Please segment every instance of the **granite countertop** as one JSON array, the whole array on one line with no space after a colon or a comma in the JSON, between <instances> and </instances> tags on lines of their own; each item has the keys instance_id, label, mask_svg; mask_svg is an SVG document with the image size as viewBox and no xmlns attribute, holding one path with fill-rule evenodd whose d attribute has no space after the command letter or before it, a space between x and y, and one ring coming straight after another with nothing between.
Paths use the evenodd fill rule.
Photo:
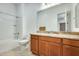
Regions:
<instances>
[{"instance_id":1,"label":"granite countertop","mask_svg":"<svg viewBox=\"0 0 79 59\"><path fill-rule=\"evenodd\" d=\"M37 35L44 36L55 37L62 38L75 39L79 40L79 35L68 34L58 33L60 34L56 33L30 33L33 35Z\"/></svg>"}]
</instances>

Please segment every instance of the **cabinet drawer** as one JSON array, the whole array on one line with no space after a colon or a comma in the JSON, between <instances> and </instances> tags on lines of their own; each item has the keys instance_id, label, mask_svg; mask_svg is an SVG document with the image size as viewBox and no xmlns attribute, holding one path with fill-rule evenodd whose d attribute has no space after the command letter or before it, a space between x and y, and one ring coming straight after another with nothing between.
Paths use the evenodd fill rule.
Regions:
<instances>
[{"instance_id":1,"label":"cabinet drawer","mask_svg":"<svg viewBox=\"0 0 79 59\"><path fill-rule=\"evenodd\" d=\"M56 43L61 43L61 39L60 38L56 38L44 36L40 36L39 39L42 40L43 40Z\"/></svg>"},{"instance_id":2,"label":"cabinet drawer","mask_svg":"<svg viewBox=\"0 0 79 59\"><path fill-rule=\"evenodd\" d=\"M31 38L36 39L38 39L38 36L36 35L31 35Z\"/></svg>"},{"instance_id":3,"label":"cabinet drawer","mask_svg":"<svg viewBox=\"0 0 79 59\"><path fill-rule=\"evenodd\" d=\"M63 39L63 44L71 45L74 46L78 46L79 48L79 40L71 39Z\"/></svg>"}]
</instances>

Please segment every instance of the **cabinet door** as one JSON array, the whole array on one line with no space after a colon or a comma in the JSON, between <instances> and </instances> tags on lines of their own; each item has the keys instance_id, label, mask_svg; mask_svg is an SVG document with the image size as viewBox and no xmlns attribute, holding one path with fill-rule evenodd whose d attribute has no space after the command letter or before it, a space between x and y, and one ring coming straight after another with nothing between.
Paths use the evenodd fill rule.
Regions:
<instances>
[{"instance_id":1,"label":"cabinet door","mask_svg":"<svg viewBox=\"0 0 79 59\"><path fill-rule=\"evenodd\" d=\"M74 47L66 45L63 45L63 55L66 56L79 56L79 47Z\"/></svg>"},{"instance_id":2,"label":"cabinet door","mask_svg":"<svg viewBox=\"0 0 79 59\"><path fill-rule=\"evenodd\" d=\"M48 56L48 50L49 46L48 48L48 42L41 40L39 40L39 55L44 56Z\"/></svg>"},{"instance_id":3,"label":"cabinet door","mask_svg":"<svg viewBox=\"0 0 79 59\"><path fill-rule=\"evenodd\" d=\"M31 42L31 49L33 53L38 54L38 39L33 39L32 37Z\"/></svg>"},{"instance_id":4,"label":"cabinet door","mask_svg":"<svg viewBox=\"0 0 79 59\"><path fill-rule=\"evenodd\" d=\"M60 56L61 54L61 45L56 43L50 43L49 41L49 55L52 56Z\"/></svg>"}]
</instances>

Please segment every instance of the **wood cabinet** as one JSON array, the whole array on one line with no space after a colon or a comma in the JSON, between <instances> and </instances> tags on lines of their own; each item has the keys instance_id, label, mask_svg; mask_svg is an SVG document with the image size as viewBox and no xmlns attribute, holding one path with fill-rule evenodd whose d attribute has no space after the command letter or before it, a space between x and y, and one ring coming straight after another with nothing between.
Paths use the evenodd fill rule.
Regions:
<instances>
[{"instance_id":1,"label":"wood cabinet","mask_svg":"<svg viewBox=\"0 0 79 59\"><path fill-rule=\"evenodd\" d=\"M41 40L39 40L39 55L46 56L60 56L61 54L61 45L56 43L49 42Z\"/></svg>"},{"instance_id":2,"label":"wood cabinet","mask_svg":"<svg viewBox=\"0 0 79 59\"><path fill-rule=\"evenodd\" d=\"M79 47L79 40L73 39L63 39L63 44L74 46L75 46Z\"/></svg>"},{"instance_id":3,"label":"wood cabinet","mask_svg":"<svg viewBox=\"0 0 79 59\"><path fill-rule=\"evenodd\" d=\"M39 40L39 55L44 56L50 55L47 53L49 53L48 50L49 46L48 48L48 42L41 40Z\"/></svg>"},{"instance_id":4,"label":"wood cabinet","mask_svg":"<svg viewBox=\"0 0 79 59\"><path fill-rule=\"evenodd\" d=\"M59 38L46 36L36 35L31 35L31 51L36 54L42 56L79 56L79 40L73 39L69 39Z\"/></svg>"},{"instance_id":5,"label":"wood cabinet","mask_svg":"<svg viewBox=\"0 0 79 59\"><path fill-rule=\"evenodd\" d=\"M63 56L79 56L79 40L69 39L63 39Z\"/></svg>"},{"instance_id":6,"label":"wood cabinet","mask_svg":"<svg viewBox=\"0 0 79 59\"><path fill-rule=\"evenodd\" d=\"M61 52L61 44L58 43L61 43L61 39L57 38L59 39L55 38L53 38L44 36L40 36L42 37L39 37L39 55L44 55L48 56L46 55L51 56L60 56L61 54L60 50Z\"/></svg>"},{"instance_id":7,"label":"wood cabinet","mask_svg":"<svg viewBox=\"0 0 79 59\"><path fill-rule=\"evenodd\" d=\"M49 56L61 56L61 45L56 43L52 43L50 41L48 45L49 45L48 51L49 49Z\"/></svg>"},{"instance_id":8,"label":"wood cabinet","mask_svg":"<svg viewBox=\"0 0 79 59\"><path fill-rule=\"evenodd\" d=\"M38 38L39 40L38 36L32 35L31 38L31 51L35 54L39 54L38 51Z\"/></svg>"},{"instance_id":9,"label":"wood cabinet","mask_svg":"<svg viewBox=\"0 0 79 59\"><path fill-rule=\"evenodd\" d=\"M63 45L63 56L79 56L79 47L75 47L67 45Z\"/></svg>"}]
</instances>

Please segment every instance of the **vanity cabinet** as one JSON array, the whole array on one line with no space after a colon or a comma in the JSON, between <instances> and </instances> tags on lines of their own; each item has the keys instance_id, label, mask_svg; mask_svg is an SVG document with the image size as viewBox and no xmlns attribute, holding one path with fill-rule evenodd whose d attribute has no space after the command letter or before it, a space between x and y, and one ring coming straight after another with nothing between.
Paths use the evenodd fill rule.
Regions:
<instances>
[{"instance_id":1,"label":"vanity cabinet","mask_svg":"<svg viewBox=\"0 0 79 59\"><path fill-rule=\"evenodd\" d=\"M79 56L79 40L69 39L63 39L63 56Z\"/></svg>"},{"instance_id":2,"label":"vanity cabinet","mask_svg":"<svg viewBox=\"0 0 79 59\"><path fill-rule=\"evenodd\" d=\"M49 54L48 47L49 49L48 45L48 42L41 40L39 40L39 55L44 56L50 55Z\"/></svg>"},{"instance_id":3,"label":"vanity cabinet","mask_svg":"<svg viewBox=\"0 0 79 59\"><path fill-rule=\"evenodd\" d=\"M57 37L53 37L38 35L31 35L31 49L32 53L34 53L41 56L79 56L79 40L74 39L62 38L57 38L59 37L55 38Z\"/></svg>"},{"instance_id":4,"label":"vanity cabinet","mask_svg":"<svg viewBox=\"0 0 79 59\"><path fill-rule=\"evenodd\" d=\"M50 56L60 56L61 54L60 50L61 52L61 46L60 42L61 44L61 39L57 38L55 38L44 36L40 36L39 39L39 55Z\"/></svg>"},{"instance_id":5,"label":"vanity cabinet","mask_svg":"<svg viewBox=\"0 0 79 59\"><path fill-rule=\"evenodd\" d=\"M39 40L38 36L34 35L31 35L31 49L32 53L39 55L38 54L38 38Z\"/></svg>"},{"instance_id":6,"label":"vanity cabinet","mask_svg":"<svg viewBox=\"0 0 79 59\"><path fill-rule=\"evenodd\" d=\"M61 52L61 46L60 42L61 44L61 39L57 38L54 38L46 36L39 36L31 35L31 51L36 54L43 56L60 56L61 54L60 50Z\"/></svg>"},{"instance_id":7,"label":"vanity cabinet","mask_svg":"<svg viewBox=\"0 0 79 59\"><path fill-rule=\"evenodd\" d=\"M79 56L79 47L75 47L67 45L63 45L63 56Z\"/></svg>"},{"instance_id":8,"label":"vanity cabinet","mask_svg":"<svg viewBox=\"0 0 79 59\"><path fill-rule=\"evenodd\" d=\"M61 52L61 39L57 38L48 37L44 36L40 36L42 37L39 37L39 55L43 55L56 56L60 56L61 54L60 50Z\"/></svg>"},{"instance_id":9,"label":"vanity cabinet","mask_svg":"<svg viewBox=\"0 0 79 59\"><path fill-rule=\"evenodd\" d=\"M61 54L60 50L61 52L61 45L56 43L49 42L41 40L39 40L39 55L46 56L60 56Z\"/></svg>"},{"instance_id":10,"label":"vanity cabinet","mask_svg":"<svg viewBox=\"0 0 79 59\"><path fill-rule=\"evenodd\" d=\"M61 45L56 43L53 43L49 42L48 46L49 44L49 49L48 47L49 51L49 56L61 56Z\"/></svg>"}]
</instances>

